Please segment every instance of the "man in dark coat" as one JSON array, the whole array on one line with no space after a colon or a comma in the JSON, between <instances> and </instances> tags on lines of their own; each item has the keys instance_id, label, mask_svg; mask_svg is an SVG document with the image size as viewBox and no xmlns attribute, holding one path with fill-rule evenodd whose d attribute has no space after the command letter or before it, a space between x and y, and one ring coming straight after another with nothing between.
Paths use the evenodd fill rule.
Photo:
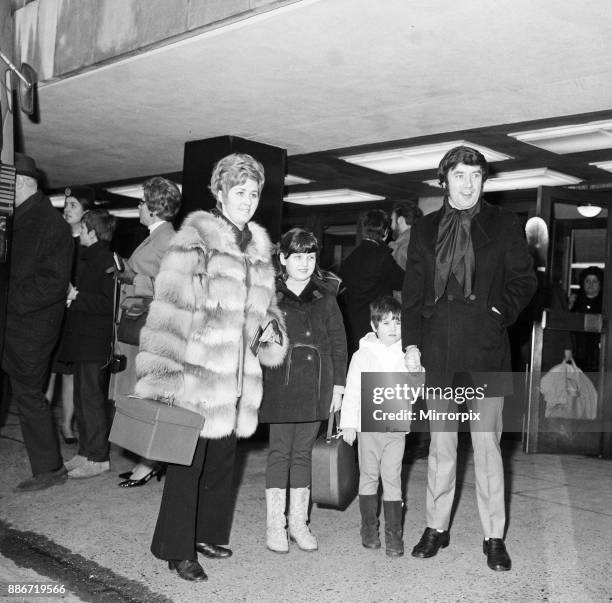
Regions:
<instances>
[{"instance_id":1,"label":"man in dark coat","mask_svg":"<svg viewBox=\"0 0 612 603\"><path fill-rule=\"evenodd\" d=\"M11 250L6 325L2 369L9 375L13 398L19 414L22 433L34 476L18 484L15 491L26 491L42 489L66 481L67 474L60 451L58 436L50 406L44 395L52 351L57 341L67 298L73 249L70 228L44 194L38 190L38 173L34 160L27 156L15 153L16 178L15 209Z\"/></svg>"},{"instance_id":2,"label":"man in dark coat","mask_svg":"<svg viewBox=\"0 0 612 603\"><path fill-rule=\"evenodd\" d=\"M464 412L468 415L473 447L477 501L484 535L483 549L492 570L510 570L511 562L503 541L505 525L504 478L500 446L504 395L512 393L510 350L506 327L512 324L535 292L536 282L524 235L516 217L511 213L488 204L480 196L489 171L484 155L473 149L461 146L453 149L444 156L438 169L439 181L447 189L443 208L424 217L414 226L409 247L402 297L402 341L406 351L406 365L409 371L426 370L428 385L445 389L426 397L428 411ZM431 440L428 463L427 508L427 528L411 554L416 557L429 558L449 544L449 525L455 490L457 450L457 426L448 415L430 416ZM468 386L473 386L468 407L458 405L466 400Z\"/></svg>"},{"instance_id":3,"label":"man in dark coat","mask_svg":"<svg viewBox=\"0 0 612 603\"><path fill-rule=\"evenodd\" d=\"M393 290L400 290L402 286L404 271L398 266L385 242L391 222L387 214L382 210L369 210L360 217L360 226L363 240L349 255L341 266L339 273L345 287L345 291L340 298L345 318L349 356L358 349L360 339L371 331L369 303L382 296L392 295Z\"/></svg>"}]
</instances>

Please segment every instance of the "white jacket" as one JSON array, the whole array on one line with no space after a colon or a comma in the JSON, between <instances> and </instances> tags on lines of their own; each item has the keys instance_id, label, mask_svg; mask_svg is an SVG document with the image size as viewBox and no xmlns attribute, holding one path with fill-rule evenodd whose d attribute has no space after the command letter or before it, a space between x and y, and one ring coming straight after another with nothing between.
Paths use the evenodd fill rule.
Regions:
<instances>
[{"instance_id":1,"label":"white jacket","mask_svg":"<svg viewBox=\"0 0 612 603\"><path fill-rule=\"evenodd\" d=\"M352 355L347 375L344 395L341 410L340 428L351 428L361 431L361 372L408 372L404 363L404 355L400 340L390 346L383 345L374 332L370 332L360 340L359 349Z\"/></svg>"}]
</instances>

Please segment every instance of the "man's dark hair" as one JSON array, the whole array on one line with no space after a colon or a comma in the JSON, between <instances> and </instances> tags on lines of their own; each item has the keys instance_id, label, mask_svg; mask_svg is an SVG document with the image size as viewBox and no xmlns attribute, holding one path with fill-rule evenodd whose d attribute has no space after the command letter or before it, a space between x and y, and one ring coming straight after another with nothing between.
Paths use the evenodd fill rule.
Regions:
<instances>
[{"instance_id":1,"label":"man's dark hair","mask_svg":"<svg viewBox=\"0 0 612 603\"><path fill-rule=\"evenodd\" d=\"M85 224L87 231L94 231L99 241L111 242L116 226L116 218L110 214L106 209L94 209L86 212L83 216L81 221Z\"/></svg>"},{"instance_id":2,"label":"man's dark hair","mask_svg":"<svg viewBox=\"0 0 612 603\"><path fill-rule=\"evenodd\" d=\"M487 161L483 155L475 149L465 146L457 146L447 152L440 162L437 172L439 183L443 185L448 183L447 178L449 171L461 163L466 165L475 166L480 166L482 173L482 182L484 183L487 179L489 174Z\"/></svg>"},{"instance_id":3,"label":"man's dark hair","mask_svg":"<svg viewBox=\"0 0 612 603\"><path fill-rule=\"evenodd\" d=\"M422 210L414 203L406 201L402 201L394 204L392 212L396 214L396 218L403 217L407 225L412 225L423 216Z\"/></svg>"},{"instance_id":4,"label":"man's dark hair","mask_svg":"<svg viewBox=\"0 0 612 603\"><path fill-rule=\"evenodd\" d=\"M391 221L389 217L385 211L380 209L375 209L364 212L360 217L359 222L362 236L365 237L370 238L378 242L383 242L386 235L389 229Z\"/></svg>"},{"instance_id":5,"label":"man's dark hair","mask_svg":"<svg viewBox=\"0 0 612 603\"><path fill-rule=\"evenodd\" d=\"M370 303L370 320L376 327L382 321L384 317L390 313L392 314L393 318L401 319L401 305L399 301L392 296L381 296Z\"/></svg>"}]
</instances>

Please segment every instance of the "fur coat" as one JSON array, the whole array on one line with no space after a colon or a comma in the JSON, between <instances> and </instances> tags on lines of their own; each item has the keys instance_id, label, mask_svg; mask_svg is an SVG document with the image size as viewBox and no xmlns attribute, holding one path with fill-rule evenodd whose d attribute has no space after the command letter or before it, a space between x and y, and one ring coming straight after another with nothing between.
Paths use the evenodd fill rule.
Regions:
<instances>
[{"instance_id":1,"label":"fur coat","mask_svg":"<svg viewBox=\"0 0 612 603\"><path fill-rule=\"evenodd\" d=\"M274 270L271 259L272 244L264 228L251 222L247 226L253 235L243 254L236 241L231 226L222 218L203 211L197 211L190 214L172 240L163 260L155 282L155 292L145 327L141 330L139 354L136 359L137 382L135 394L146 397L173 397L176 405L202 414L206 418L201 437L218 439L236 432L237 437L250 437L257 427L258 410L262 397L262 372L260 364L272 367L282 364L288 344L282 313L278 310L275 299ZM271 318L277 318L283 333L283 346L273 343L262 345L256 358L247 344L259 325L265 326Z\"/></svg>"}]
</instances>

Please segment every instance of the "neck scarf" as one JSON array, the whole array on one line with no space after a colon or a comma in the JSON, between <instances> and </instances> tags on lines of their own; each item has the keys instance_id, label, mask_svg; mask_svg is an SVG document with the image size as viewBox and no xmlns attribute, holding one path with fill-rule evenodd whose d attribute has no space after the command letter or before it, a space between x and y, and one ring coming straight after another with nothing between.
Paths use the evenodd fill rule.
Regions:
<instances>
[{"instance_id":1,"label":"neck scarf","mask_svg":"<svg viewBox=\"0 0 612 603\"><path fill-rule=\"evenodd\" d=\"M436 260L434 283L435 298L436 302L443 296L451 273L453 274L462 288L466 299L471 296L475 265L475 260L471 237L471 224L473 217L480 211L480 200L471 208L464 210L455 209L450 204L447 197L445 197L443 214L439 225L435 250Z\"/></svg>"},{"instance_id":2,"label":"neck scarf","mask_svg":"<svg viewBox=\"0 0 612 603\"><path fill-rule=\"evenodd\" d=\"M209 212L221 218L231 227L235 237L236 242L242 252L245 251L252 238L252 234L250 230L247 225L241 230L230 220L220 211L216 208L214 208Z\"/></svg>"}]
</instances>

